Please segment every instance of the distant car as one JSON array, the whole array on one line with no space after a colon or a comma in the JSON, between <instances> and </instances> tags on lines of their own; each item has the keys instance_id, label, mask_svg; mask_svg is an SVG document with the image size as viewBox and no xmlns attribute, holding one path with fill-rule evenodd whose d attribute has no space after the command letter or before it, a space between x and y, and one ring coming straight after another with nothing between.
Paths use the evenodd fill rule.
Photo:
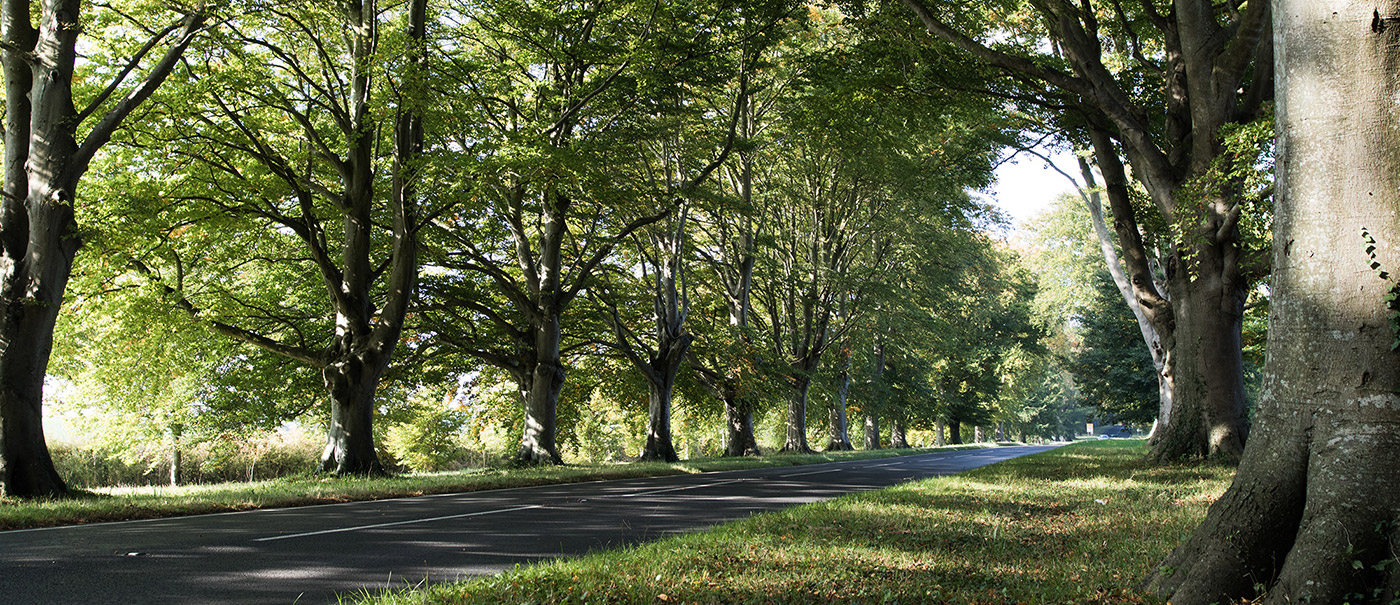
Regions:
<instances>
[{"instance_id":1,"label":"distant car","mask_svg":"<svg viewBox=\"0 0 1400 605\"><path fill-rule=\"evenodd\" d=\"M1104 426L1098 437L1100 439L1125 438L1131 437L1133 433L1131 428L1121 425Z\"/></svg>"}]
</instances>

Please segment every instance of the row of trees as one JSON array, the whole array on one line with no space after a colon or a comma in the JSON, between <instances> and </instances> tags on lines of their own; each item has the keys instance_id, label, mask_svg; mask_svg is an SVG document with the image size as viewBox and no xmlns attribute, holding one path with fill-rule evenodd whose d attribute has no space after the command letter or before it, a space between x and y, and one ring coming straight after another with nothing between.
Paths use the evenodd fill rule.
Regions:
<instances>
[{"instance_id":1,"label":"row of trees","mask_svg":"<svg viewBox=\"0 0 1400 605\"><path fill-rule=\"evenodd\" d=\"M175 16L148 4L45 6L57 43L24 38L28 4L11 6L9 58L31 72L58 64L72 101L89 106L57 121L69 134L41 130L41 117L7 128L7 153L63 153L78 164L52 190L33 184L49 170L32 158L6 162L30 172L6 177L30 224L7 301L12 321L39 335L8 339L1 364L30 378L5 382L3 457L8 494L43 495L65 491L48 458L38 412L46 369L71 383L79 403L115 406L116 416L178 440L299 418L329 426L321 469L338 473L382 473L375 447L375 421L425 389L449 399L496 375L510 378L520 401L518 462L558 463L559 406L569 369L588 359L632 368L648 389L646 458L675 460L669 420L678 383L695 406L706 392L723 408L730 454L756 453L752 416L778 398L787 402L785 450L808 451L808 407L813 381L830 393L827 448L850 449L848 400L862 417L866 447L879 447L881 418L891 423L896 446L910 425L1008 420L1034 432L1059 433L1011 401L1009 387L1044 353L1024 301L1033 286L986 231L998 220L965 193L987 184L996 151L1010 137L997 100L962 92L983 76L954 57L833 9L784 2L564 3L377 4L369 0L289 9L257 1ZM17 49L68 45L68 62L44 63ZM6 94L12 121L49 86L33 85L31 94ZM76 152L53 143L81 135L87 139Z\"/></svg>"}]
</instances>

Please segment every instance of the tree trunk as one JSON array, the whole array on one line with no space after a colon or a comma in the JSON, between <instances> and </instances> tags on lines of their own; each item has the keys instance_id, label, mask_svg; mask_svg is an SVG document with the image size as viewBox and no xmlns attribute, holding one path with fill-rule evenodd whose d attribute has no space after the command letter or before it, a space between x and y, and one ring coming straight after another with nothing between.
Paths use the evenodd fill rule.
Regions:
<instances>
[{"instance_id":1,"label":"tree trunk","mask_svg":"<svg viewBox=\"0 0 1400 605\"><path fill-rule=\"evenodd\" d=\"M871 393L864 405L865 410L864 421L864 450L876 450L881 449L879 415L882 406L879 400L882 395L883 374L886 366L886 354L883 336L883 332L877 333L873 349L874 364L871 382L872 386Z\"/></svg>"},{"instance_id":2,"label":"tree trunk","mask_svg":"<svg viewBox=\"0 0 1400 605\"><path fill-rule=\"evenodd\" d=\"M849 439L848 432L848 420L845 405L840 399L844 399L844 394L838 394L838 400L834 401L829 413L828 423L829 427L829 438L825 451L850 451L854 449Z\"/></svg>"},{"instance_id":3,"label":"tree trunk","mask_svg":"<svg viewBox=\"0 0 1400 605\"><path fill-rule=\"evenodd\" d=\"M1137 307L1152 326L1157 340L1153 347L1154 361L1160 352L1159 393L1170 386L1171 394L1160 399L1159 425L1151 455L1157 461L1209 456L1228 462L1238 462L1248 431L1244 393L1241 335L1246 283L1240 276L1239 228L1225 225L1219 216L1203 222L1202 231L1180 245L1193 251L1190 263L1181 260L1182 251L1175 252L1167 276L1172 297L1169 302L1156 288L1127 188L1127 179L1118 154L1105 132L1094 130L1091 135L1107 191ZM1214 200L1205 205L1222 205L1224 200Z\"/></svg>"},{"instance_id":4,"label":"tree trunk","mask_svg":"<svg viewBox=\"0 0 1400 605\"><path fill-rule=\"evenodd\" d=\"M850 390L850 360L851 354L849 338L842 350L841 368L837 380L836 396L829 411L828 426L829 439L826 447L826 451L849 451L854 449L849 439L847 404L848 397Z\"/></svg>"},{"instance_id":5,"label":"tree trunk","mask_svg":"<svg viewBox=\"0 0 1400 605\"><path fill-rule=\"evenodd\" d=\"M753 431L753 417L749 403L731 392L732 393L724 398L724 405L726 413L727 446L726 455L733 457L761 455Z\"/></svg>"},{"instance_id":6,"label":"tree trunk","mask_svg":"<svg viewBox=\"0 0 1400 605\"><path fill-rule=\"evenodd\" d=\"M1081 197L1090 213L1092 226L1100 247L1100 253L1118 291L1135 318L1144 342L1150 352L1159 388L1159 410L1153 433L1149 435L1150 442L1156 444L1155 430L1158 423L1164 424L1169 420L1172 407L1173 382L1167 363L1167 353L1160 335L1135 295L1131 280L1124 270L1115 246L1112 234L1109 230L1103 215L1103 204L1088 161L1081 157L1078 162L1081 172L1090 191ZM1104 153L1117 153L1111 149L1105 149Z\"/></svg>"},{"instance_id":7,"label":"tree trunk","mask_svg":"<svg viewBox=\"0 0 1400 605\"><path fill-rule=\"evenodd\" d=\"M561 358L561 337L560 318L558 313L545 313L535 328L535 364L529 385L522 385L525 421L522 441L515 458L517 464L527 465L550 464L559 465L563 463L556 446L556 424L558 399L565 379L565 374Z\"/></svg>"},{"instance_id":8,"label":"tree trunk","mask_svg":"<svg viewBox=\"0 0 1400 605\"><path fill-rule=\"evenodd\" d=\"M521 446L515 454L515 463L523 465L565 464L554 442L560 388L564 388L564 368L560 358L560 336L559 315L551 315L535 327L535 367L528 385L521 385L525 406L525 432L521 439Z\"/></svg>"},{"instance_id":9,"label":"tree trunk","mask_svg":"<svg viewBox=\"0 0 1400 605\"><path fill-rule=\"evenodd\" d=\"M1396 3L1362 4L1340 0L1276 0L1274 10L1279 98L1277 184L1271 309L1267 357L1256 425L1231 488L1213 505L1201 527L1165 560L1148 582L1149 588L1181 605L1255 599L1257 586L1266 590L1262 603L1388 603L1400 596L1400 568L1395 563L1395 544L1400 541L1400 433L1395 422L1400 403L1400 357L1393 349L1398 304L1388 303L1400 290L1396 274L1400 269L1400 160L1393 135L1400 120L1394 101L1400 94L1400 29Z\"/></svg>"},{"instance_id":10,"label":"tree trunk","mask_svg":"<svg viewBox=\"0 0 1400 605\"><path fill-rule=\"evenodd\" d=\"M800 370L792 379L787 413L785 442L780 451L784 452L807 453L813 452L808 443L806 433L806 412L811 381L810 376L806 371Z\"/></svg>"},{"instance_id":11,"label":"tree trunk","mask_svg":"<svg viewBox=\"0 0 1400 605\"><path fill-rule=\"evenodd\" d=\"M946 445L945 436L945 423L941 420L935 421L935 447L942 447Z\"/></svg>"},{"instance_id":12,"label":"tree trunk","mask_svg":"<svg viewBox=\"0 0 1400 605\"><path fill-rule=\"evenodd\" d=\"M384 475L385 471L377 456L373 435L374 395L387 362L369 354L368 360L352 354L345 359L329 365L322 369L323 380L329 392L331 401L331 418L319 468L323 472L328 472L340 475Z\"/></svg>"},{"instance_id":13,"label":"tree trunk","mask_svg":"<svg viewBox=\"0 0 1400 605\"><path fill-rule=\"evenodd\" d=\"M890 447L896 449L907 449L911 447L907 441L907 432L905 416L902 411L894 414L892 418L891 429Z\"/></svg>"},{"instance_id":14,"label":"tree trunk","mask_svg":"<svg viewBox=\"0 0 1400 605\"><path fill-rule=\"evenodd\" d=\"M961 423L957 420L949 420L947 424L949 431L949 436L948 443L952 445L959 445L963 443L961 435Z\"/></svg>"},{"instance_id":15,"label":"tree trunk","mask_svg":"<svg viewBox=\"0 0 1400 605\"><path fill-rule=\"evenodd\" d=\"M1194 279L1179 274L1172 279L1173 303L1175 322L1172 377L1174 389L1169 419L1158 429L1152 456L1160 461L1192 457L1210 457L1232 462L1239 461L1249 429L1244 393L1241 331L1245 293L1240 287L1225 285L1219 272L1211 273L1205 261L1210 255L1202 254L1200 274Z\"/></svg>"},{"instance_id":16,"label":"tree trunk","mask_svg":"<svg viewBox=\"0 0 1400 605\"><path fill-rule=\"evenodd\" d=\"M6 495L22 497L49 497L66 493L67 487L56 471L46 444L42 423L42 397L44 376L52 344L52 336L59 300L36 302L37 297L49 298L42 289L34 299L19 295L12 297L11 281L27 282L24 276L5 275L5 315L0 326L0 336L6 344L0 358L0 445L3 463L3 477ZM63 263L64 259L56 255L49 257L51 263ZM61 296L62 286L50 291ZM64 283L67 271L63 272Z\"/></svg>"},{"instance_id":17,"label":"tree trunk","mask_svg":"<svg viewBox=\"0 0 1400 605\"><path fill-rule=\"evenodd\" d=\"M677 462L679 458L673 446L671 426L671 403L675 374L674 370L669 373L669 378L660 382L648 380L649 393L648 428L647 439L641 456L642 460L654 461Z\"/></svg>"},{"instance_id":18,"label":"tree trunk","mask_svg":"<svg viewBox=\"0 0 1400 605\"><path fill-rule=\"evenodd\" d=\"M864 431L864 439L863 448L866 450L877 450L881 449L879 418L877 414L872 412L865 414L863 423Z\"/></svg>"},{"instance_id":19,"label":"tree trunk","mask_svg":"<svg viewBox=\"0 0 1400 605\"><path fill-rule=\"evenodd\" d=\"M169 472L170 487L178 487L182 481L181 464L182 466L182 454L180 438L182 432L179 426L171 428L170 474Z\"/></svg>"},{"instance_id":20,"label":"tree trunk","mask_svg":"<svg viewBox=\"0 0 1400 605\"><path fill-rule=\"evenodd\" d=\"M4 180L0 206L0 464L5 494L22 497L43 497L64 494L68 489L54 468L45 441L42 424L42 388L52 347L53 330L80 240L75 231L74 205L78 183L96 152L107 143L117 127L162 84L203 23L202 14L188 14L178 36L155 65L93 124L80 145L75 132L84 119L99 114L78 114L72 91L82 4L74 0L47 0L37 3L41 10L39 29L35 30L29 0L4 0L0 2L0 56L5 78Z\"/></svg>"}]
</instances>

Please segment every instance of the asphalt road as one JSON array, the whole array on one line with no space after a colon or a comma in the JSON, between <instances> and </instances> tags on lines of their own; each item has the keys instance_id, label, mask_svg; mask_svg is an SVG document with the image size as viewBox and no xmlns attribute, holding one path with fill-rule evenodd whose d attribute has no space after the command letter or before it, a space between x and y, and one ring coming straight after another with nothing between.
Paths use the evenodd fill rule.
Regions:
<instances>
[{"instance_id":1,"label":"asphalt road","mask_svg":"<svg viewBox=\"0 0 1400 605\"><path fill-rule=\"evenodd\" d=\"M763 512L938 475L947 475L1055 447L1023 446L932 453L894 458L665 477L510 489L377 501L54 528L0 532L0 601L7 603L325 603L352 591L493 574L520 564L652 540Z\"/></svg>"}]
</instances>

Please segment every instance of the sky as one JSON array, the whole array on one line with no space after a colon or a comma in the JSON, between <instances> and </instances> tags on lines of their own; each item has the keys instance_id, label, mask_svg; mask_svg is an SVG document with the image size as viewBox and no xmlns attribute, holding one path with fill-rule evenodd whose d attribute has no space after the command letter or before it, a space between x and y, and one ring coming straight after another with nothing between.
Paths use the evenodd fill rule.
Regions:
<instances>
[{"instance_id":1,"label":"sky","mask_svg":"<svg viewBox=\"0 0 1400 605\"><path fill-rule=\"evenodd\" d=\"M995 205L1010 215L1018 228L1045 209L1060 195L1074 190L1074 186L1061 174L1046 166L1045 162L1036 156L1023 153L1004 163L996 171L997 181L992 190L991 199ZM1075 174L1076 169L1074 157L1070 153L1058 152L1048 156L1062 170Z\"/></svg>"}]
</instances>

